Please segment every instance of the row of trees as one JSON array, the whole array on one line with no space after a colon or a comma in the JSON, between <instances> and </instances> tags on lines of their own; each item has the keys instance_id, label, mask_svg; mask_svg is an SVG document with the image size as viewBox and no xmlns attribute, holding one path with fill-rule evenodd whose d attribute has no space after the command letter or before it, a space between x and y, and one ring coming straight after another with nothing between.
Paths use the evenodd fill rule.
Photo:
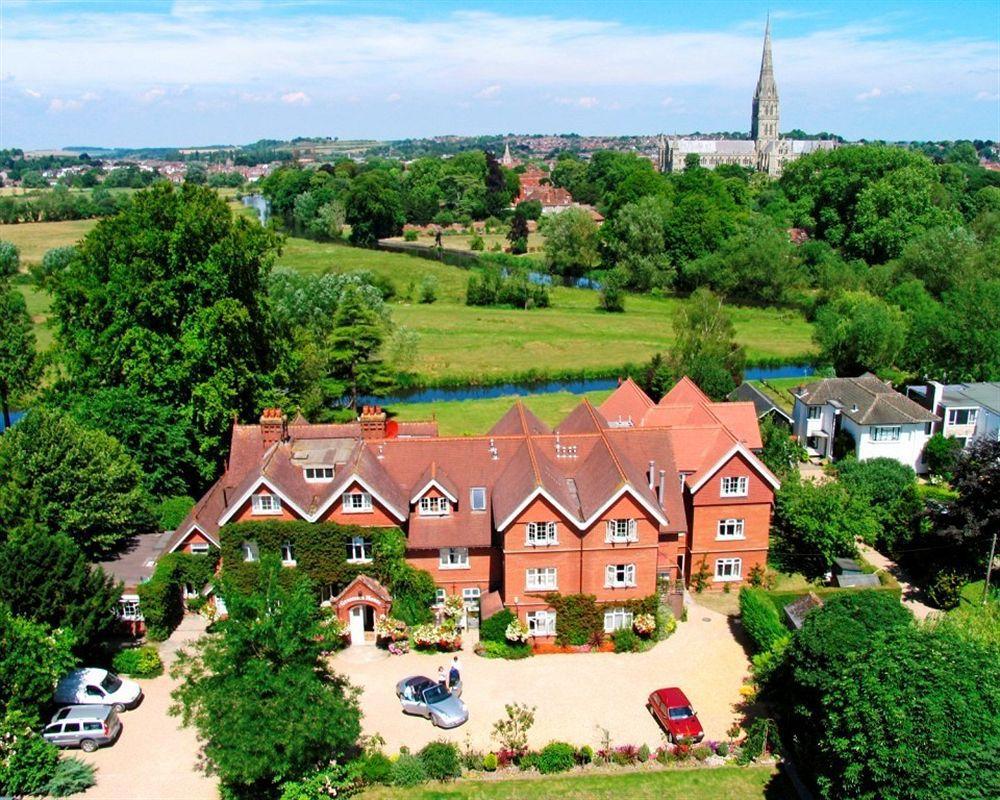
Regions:
<instances>
[{"instance_id":1,"label":"row of trees","mask_svg":"<svg viewBox=\"0 0 1000 800\"><path fill-rule=\"evenodd\" d=\"M53 189L22 197L0 197L0 224L9 224L44 221L49 222L91 218L108 216L117 212L123 205L124 201L120 194L116 195L103 186L94 189L88 192L70 191L63 185Z\"/></svg>"}]
</instances>

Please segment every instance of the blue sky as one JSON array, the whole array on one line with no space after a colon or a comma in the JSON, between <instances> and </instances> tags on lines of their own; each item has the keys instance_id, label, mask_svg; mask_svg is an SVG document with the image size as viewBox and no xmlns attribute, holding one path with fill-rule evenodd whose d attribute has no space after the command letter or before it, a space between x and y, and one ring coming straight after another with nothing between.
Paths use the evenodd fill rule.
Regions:
<instances>
[{"instance_id":1,"label":"blue sky","mask_svg":"<svg viewBox=\"0 0 1000 800\"><path fill-rule=\"evenodd\" d=\"M0 147L44 148L71 145L148 146L249 142L261 138L325 135L347 138L398 138L449 134L577 132L607 134L747 130L766 13L770 10L783 129L830 130L854 139L1000 138L1000 4L997 0L878 2L787 1L643 2L517 2L332 2L256 0L152 2L62 2L3 0L0 51Z\"/></svg>"}]
</instances>

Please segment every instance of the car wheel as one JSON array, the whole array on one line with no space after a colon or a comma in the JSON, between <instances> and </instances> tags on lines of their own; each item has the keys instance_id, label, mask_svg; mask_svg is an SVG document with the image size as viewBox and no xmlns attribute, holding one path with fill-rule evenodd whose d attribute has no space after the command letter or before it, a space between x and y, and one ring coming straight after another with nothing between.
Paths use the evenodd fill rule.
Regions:
<instances>
[{"instance_id":1,"label":"car wheel","mask_svg":"<svg viewBox=\"0 0 1000 800\"><path fill-rule=\"evenodd\" d=\"M93 740L89 739L85 739L81 741L80 746L83 751L87 753L91 753L95 752L98 748L98 744Z\"/></svg>"},{"instance_id":2,"label":"car wheel","mask_svg":"<svg viewBox=\"0 0 1000 800\"><path fill-rule=\"evenodd\" d=\"M435 715L431 715L430 720L432 724L432 726L437 727L439 725L437 717Z\"/></svg>"}]
</instances>

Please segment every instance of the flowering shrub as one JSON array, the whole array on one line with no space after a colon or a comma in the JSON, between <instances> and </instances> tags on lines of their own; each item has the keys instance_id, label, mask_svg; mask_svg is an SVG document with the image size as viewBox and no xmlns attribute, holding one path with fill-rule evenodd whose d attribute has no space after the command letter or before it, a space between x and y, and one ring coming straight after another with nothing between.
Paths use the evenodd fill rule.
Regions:
<instances>
[{"instance_id":1,"label":"flowering shrub","mask_svg":"<svg viewBox=\"0 0 1000 800\"><path fill-rule=\"evenodd\" d=\"M414 645L419 649L434 649L444 652L450 652L461 649L461 637L457 631L451 630L444 626L425 624L412 628L411 634Z\"/></svg>"},{"instance_id":2,"label":"flowering shrub","mask_svg":"<svg viewBox=\"0 0 1000 800\"><path fill-rule=\"evenodd\" d=\"M398 642L408 639L409 632L408 627L405 622L385 615L381 615L376 619L374 629L378 639L394 642Z\"/></svg>"},{"instance_id":3,"label":"flowering shrub","mask_svg":"<svg viewBox=\"0 0 1000 800\"><path fill-rule=\"evenodd\" d=\"M644 637L648 637L654 633L656 629L656 620L654 614L643 613L635 616L633 622L633 627L638 634Z\"/></svg>"},{"instance_id":4,"label":"flowering shrub","mask_svg":"<svg viewBox=\"0 0 1000 800\"><path fill-rule=\"evenodd\" d=\"M456 622L461 619L464 613L464 602L461 596L457 595L447 595L442 605L442 614L445 618Z\"/></svg>"},{"instance_id":5,"label":"flowering shrub","mask_svg":"<svg viewBox=\"0 0 1000 800\"><path fill-rule=\"evenodd\" d=\"M402 655L409 652L409 642L405 640L399 642L391 641L387 648L390 653L396 655Z\"/></svg>"},{"instance_id":6,"label":"flowering shrub","mask_svg":"<svg viewBox=\"0 0 1000 800\"><path fill-rule=\"evenodd\" d=\"M507 641L515 643L520 642L527 642L529 635L529 631L526 625L516 618L508 624L505 633L505 637Z\"/></svg>"}]
</instances>

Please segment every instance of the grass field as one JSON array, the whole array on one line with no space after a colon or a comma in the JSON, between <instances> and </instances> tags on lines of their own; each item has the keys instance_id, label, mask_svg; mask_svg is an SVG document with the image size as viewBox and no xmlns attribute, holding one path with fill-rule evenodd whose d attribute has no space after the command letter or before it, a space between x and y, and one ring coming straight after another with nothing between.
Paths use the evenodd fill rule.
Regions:
<instances>
[{"instance_id":1,"label":"grass field","mask_svg":"<svg viewBox=\"0 0 1000 800\"><path fill-rule=\"evenodd\" d=\"M21 264L22 270L26 270L30 265L40 263L43 256L50 249L74 244L96 225L97 219L88 219L54 222L40 222L0 225L0 240L12 241L20 250Z\"/></svg>"},{"instance_id":2,"label":"grass field","mask_svg":"<svg viewBox=\"0 0 1000 800\"><path fill-rule=\"evenodd\" d=\"M401 420L427 420L433 417L438 421L440 435L450 436L484 434L510 408L517 398L512 395L497 398L400 404L389 408ZM581 401L585 395L595 405L599 405L612 391L592 391L583 395L561 392L539 395L524 396L520 398L541 420L552 426L562 421Z\"/></svg>"},{"instance_id":3,"label":"grass field","mask_svg":"<svg viewBox=\"0 0 1000 800\"><path fill-rule=\"evenodd\" d=\"M447 249L471 252L471 234L442 234L442 248ZM504 233L482 234L486 253L495 245L499 244L502 249L510 245ZM545 238L541 233L533 232L528 235L528 244L529 252L541 252L544 246ZM416 243L431 247L435 245L435 235L420 234ZM404 243L404 238L400 236L393 240Z\"/></svg>"},{"instance_id":4,"label":"grass field","mask_svg":"<svg viewBox=\"0 0 1000 800\"><path fill-rule=\"evenodd\" d=\"M794 388L813 379L804 379L800 377L791 378L772 378L761 381L752 381L756 386L767 395L781 408L791 415L794 405L794 397L790 391Z\"/></svg>"},{"instance_id":5,"label":"grass field","mask_svg":"<svg viewBox=\"0 0 1000 800\"><path fill-rule=\"evenodd\" d=\"M563 800L661 800L665 798L684 798L688 800L784 800L796 797L783 775L769 767L721 767L709 769L677 769L619 774L590 774L559 777L481 781L464 781L448 784L434 783L412 788L377 788L366 791L361 796L362 800L540 800L552 798Z\"/></svg>"},{"instance_id":6,"label":"grass field","mask_svg":"<svg viewBox=\"0 0 1000 800\"><path fill-rule=\"evenodd\" d=\"M14 284L25 298L27 309L33 323L33 329L36 339L36 347L38 351L44 351L51 345L53 334L47 323L49 318L50 296L45 292L38 289L32 284L20 284Z\"/></svg>"}]
</instances>

